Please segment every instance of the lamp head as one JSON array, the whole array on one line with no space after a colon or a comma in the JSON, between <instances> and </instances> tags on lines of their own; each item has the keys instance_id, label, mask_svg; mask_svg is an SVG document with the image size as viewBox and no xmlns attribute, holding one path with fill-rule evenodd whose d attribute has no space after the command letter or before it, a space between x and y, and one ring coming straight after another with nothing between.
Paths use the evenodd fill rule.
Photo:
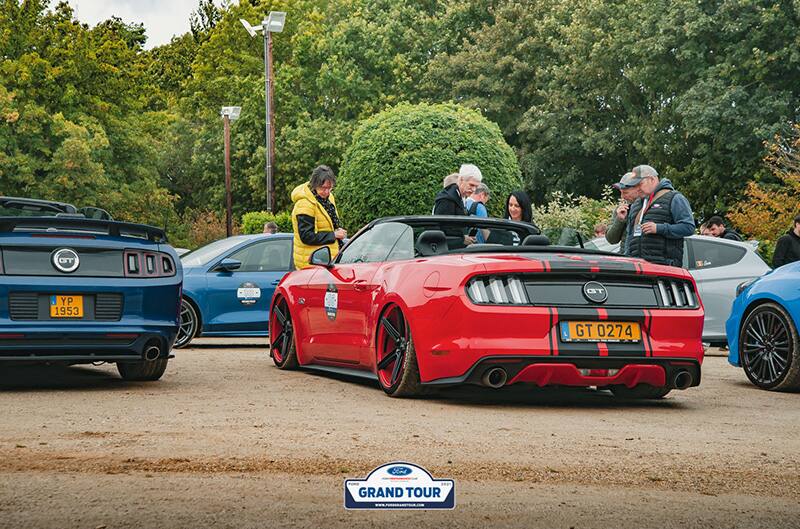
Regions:
<instances>
[{"instance_id":1,"label":"lamp head","mask_svg":"<svg viewBox=\"0 0 800 529\"><path fill-rule=\"evenodd\" d=\"M243 19L239 19L241 23L245 28L250 35L251 37L255 37L257 34L257 32L262 31L263 28L259 26L260 27L254 27L250 25L247 21Z\"/></svg>"}]
</instances>

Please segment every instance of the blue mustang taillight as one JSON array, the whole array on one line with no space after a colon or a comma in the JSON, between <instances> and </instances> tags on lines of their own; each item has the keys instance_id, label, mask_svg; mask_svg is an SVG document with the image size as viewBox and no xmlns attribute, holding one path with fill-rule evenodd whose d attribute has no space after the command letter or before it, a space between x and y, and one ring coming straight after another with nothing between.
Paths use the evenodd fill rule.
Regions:
<instances>
[{"instance_id":1,"label":"blue mustang taillight","mask_svg":"<svg viewBox=\"0 0 800 529\"><path fill-rule=\"evenodd\" d=\"M170 277L176 274L175 264L171 256L165 253L136 250L126 250L124 253L123 261L124 272L126 277Z\"/></svg>"}]
</instances>

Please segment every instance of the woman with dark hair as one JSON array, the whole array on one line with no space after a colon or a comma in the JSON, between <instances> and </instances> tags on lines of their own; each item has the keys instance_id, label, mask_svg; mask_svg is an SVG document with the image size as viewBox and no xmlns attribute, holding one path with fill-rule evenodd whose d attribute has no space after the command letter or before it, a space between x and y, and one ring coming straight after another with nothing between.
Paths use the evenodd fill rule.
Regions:
<instances>
[{"instance_id":1,"label":"woman with dark hair","mask_svg":"<svg viewBox=\"0 0 800 529\"><path fill-rule=\"evenodd\" d=\"M504 217L507 219L532 223L532 201L525 191L518 190L511 193L508 197L506 201Z\"/></svg>"},{"instance_id":2,"label":"woman with dark hair","mask_svg":"<svg viewBox=\"0 0 800 529\"><path fill-rule=\"evenodd\" d=\"M294 205L292 213L292 220L294 231L294 261L296 269L301 269L309 266L309 259L314 250L324 246L329 246L332 258L336 256L342 241L348 235L341 225L332 190L336 182L336 177L333 171L328 166L320 165L313 170L309 183L301 184L292 191L291 196Z\"/></svg>"}]
</instances>

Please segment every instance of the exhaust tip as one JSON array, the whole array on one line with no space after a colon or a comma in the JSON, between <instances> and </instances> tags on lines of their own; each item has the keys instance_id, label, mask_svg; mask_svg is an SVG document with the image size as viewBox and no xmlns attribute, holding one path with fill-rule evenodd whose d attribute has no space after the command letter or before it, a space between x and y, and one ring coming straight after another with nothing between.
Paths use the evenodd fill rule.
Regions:
<instances>
[{"instance_id":1,"label":"exhaust tip","mask_svg":"<svg viewBox=\"0 0 800 529\"><path fill-rule=\"evenodd\" d=\"M507 381L507 372L502 368L496 367L487 370L482 377L482 381L485 386L496 389L505 385Z\"/></svg>"},{"instance_id":2,"label":"exhaust tip","mask_svg":"<svg viewBox=\"0 0 800 529\"><path fill-rule=\"evenodd\" d=\"M683 390L688 388L692 385L693 381L693 377L690 372L685 370L681 370L674 376L673 381L673 386L677 389Z\"/></svg>"},{"instance_id":3,"label":"exhaust tip","mask_svg":"<svg viewBox=\"0 0 800 529\"><path fill-rule=\"evenodd\" d=\"M144 353L144 357L146 361L154 361L161 356L161 348L157 345L151 345L146 346Z\"/></svg>"}]
</instances>

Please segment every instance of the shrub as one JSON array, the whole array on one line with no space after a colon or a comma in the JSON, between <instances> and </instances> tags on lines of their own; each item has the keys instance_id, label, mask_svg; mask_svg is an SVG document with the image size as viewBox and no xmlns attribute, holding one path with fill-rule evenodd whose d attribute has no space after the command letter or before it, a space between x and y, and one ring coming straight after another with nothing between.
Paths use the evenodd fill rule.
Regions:
<instances>
[{"instance_id":1,"label":"shrub","mask_svg":"<svg viewBox=\"0 0 800 529\"><path fill-rule=\"evenodd\" d=\"M562 231L565 227L577 230L585 240L593 238L594 226L599 222L608 223L617 203L612 197L612 190L608 188L604 191L602 199L594 199L583 196L576 197L556 191L550 195L550 199L545 205L534 207L534 221L551 240L554 244L559 243L573 243L577 244L577 240L563 241Z\"/></svg>"},{"instance_id":2,"label":"shrub","mask_svg":"<svg viewBox=\"0 0 800 529\"><path fill-rule=\"evenodd\" d=\"M508 193L521 187L520 169L515 154L505 141L497 125L484 118L479 112L452 104L401 104L369 118L360 124L345 155L337 183L336 197L343 223L351 232L377 217L396 215L430 214L436 193L441 190L443 177L458 171L461 163L473 163L481 169L484 181L492 191L488 206L491 215L500 216Z\"/></svg>"},{"instance_id":3,"label":"shrub","mask_svg":"<svg viewBox=\"0 0 800 529\"><path fill-rule=\"evenodd\" d=\"M226 223L225 216L212 211L199 211L194 214L189 232L189 238L190 248L194 249L209 243L226 237ZM239 228L234 222L233 233L235 234L239 233Z\"/></svg>"},{"instance_id":4,"label":"shrub","mask_svg":"<svg viewBox=\"0 0 800 529\"><path fill-rule=\"evenodd\" d=\"M271 213L264 211L246 212L242 217L242 232L245 234L253 234L262 233L265 222L274 221L278 226L278 231L284 233L293 233L293 228L291 218L291 214L288 212Z\"/></svg>"}]
</instances>

